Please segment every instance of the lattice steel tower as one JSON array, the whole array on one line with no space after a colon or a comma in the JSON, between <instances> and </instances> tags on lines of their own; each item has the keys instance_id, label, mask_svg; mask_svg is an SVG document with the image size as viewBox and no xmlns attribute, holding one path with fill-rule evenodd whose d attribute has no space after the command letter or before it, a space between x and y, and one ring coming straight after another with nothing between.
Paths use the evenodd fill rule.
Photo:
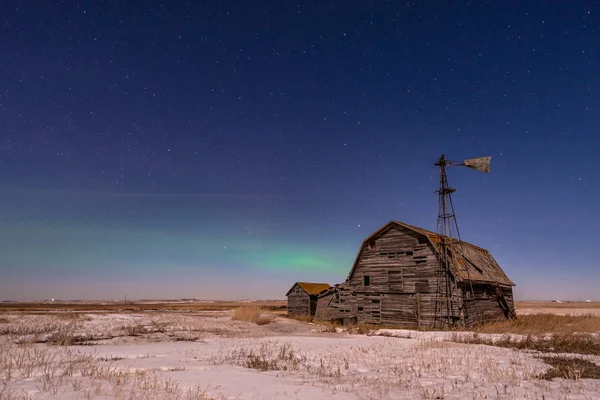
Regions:
<instances>
[{"instance_id":1,"label":"lattice steel tower","mask_svg":"<svg viewBox=\"0 0 600 400\"><path fill-rule=\"evenodd\" d=\"M438 257L437 289L435 303L434 327L441 326L452 326L457 323L459 311L453 301L453 294L456 288L456 283L452 278L452 272L458 269L457 258L466 263L451 194L457 191L449 186L445 169L449 166L466 166L484 172L490 173L490 165L491 157L485 157L469 159L459 163L447 160L443 153L435 164L440 170L438 197L437 237ZM470 292L474 296L471 280L468 276ZM468 275L468 269L465 264L465 268Z\"/></svg>"}]
</instances>

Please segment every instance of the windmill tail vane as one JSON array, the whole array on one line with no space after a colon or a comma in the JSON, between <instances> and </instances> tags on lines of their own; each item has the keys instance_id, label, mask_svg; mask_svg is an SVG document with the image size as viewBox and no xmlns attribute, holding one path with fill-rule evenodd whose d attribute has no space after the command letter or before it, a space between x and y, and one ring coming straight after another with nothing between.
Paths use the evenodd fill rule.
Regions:
<instances>
[{"instance_id":1,"label":"windmill tail vane","mask_svg":"<svg viewBox=\"0 0 600 400\"><path fill-rule=\"evenodd\" d=\"M492 158L488 156L486 157L482 157L467 159L462 163L456 165L463 165L481 172L491 173L490 164Z\"/></svg>"}]
</instances>

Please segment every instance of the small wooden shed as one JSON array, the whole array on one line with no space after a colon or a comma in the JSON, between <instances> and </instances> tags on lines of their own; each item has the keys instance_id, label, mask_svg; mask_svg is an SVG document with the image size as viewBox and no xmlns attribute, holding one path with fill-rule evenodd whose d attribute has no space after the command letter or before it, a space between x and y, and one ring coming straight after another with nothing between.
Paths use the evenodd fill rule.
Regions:
<instances>
[{"instance_id":1,"label":"small wooden shed","mask_svg":"<svg viewBox=\"0 0 600 400\"><path fill-rule=\"evenodd\" d=\"M316 311L319 292L320 293L330 289L330 284L325 283L296 282L286 294L288 301L288 316L314 316Z\"/></svg>"}]
</instances>

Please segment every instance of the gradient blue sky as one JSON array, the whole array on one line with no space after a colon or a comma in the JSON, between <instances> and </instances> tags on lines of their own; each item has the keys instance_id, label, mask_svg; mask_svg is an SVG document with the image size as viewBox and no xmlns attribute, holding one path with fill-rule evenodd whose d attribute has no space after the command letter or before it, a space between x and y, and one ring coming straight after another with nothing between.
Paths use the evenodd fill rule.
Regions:
<instances>
[{"instance_id":1,"label":"gradient blue sky","mask_svg":"<svg viewBox=\"0 0 600 400\"><path fill-rule=\"evenodd\" d=\"M0 6L0 72L0 299L32 300L48 298L79 299L162 298L282 298L295 280L343 282L363 239L393 218L435 231L437 172L433 164L442 152L452 159L492 155L492 175L459 168L449 171L450 184L457 188L454 200L463 239L489 249L515 283L518 299L599 299L600 270L595 250L600 240L599 84L600 10L599 2L502 2L470 2L459 9L448 2L215 2L205 7L199 2L146 2L44 2L8 2Z\"/></svg>"}]
</instances>

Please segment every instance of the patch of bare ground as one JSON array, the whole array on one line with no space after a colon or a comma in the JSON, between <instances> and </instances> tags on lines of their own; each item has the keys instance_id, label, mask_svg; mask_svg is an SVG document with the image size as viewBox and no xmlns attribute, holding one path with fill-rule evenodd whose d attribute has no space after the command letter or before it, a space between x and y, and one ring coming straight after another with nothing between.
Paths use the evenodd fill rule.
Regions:
<instances>
[{"instance_id":1,"label":"patch of bare ground","mask_svg":"<svg viewBox=\"0 0 600 400\"><path fill-rule=\"evenodd\" d=\"M590 361L577 358L552 356L554 357L540 357L543 361L552 367L544 374L539 378L549 380L555 378L560 378L576 380L588 378L589 379L600 379L600 366Z\"/></svg>"}]
</instances>

